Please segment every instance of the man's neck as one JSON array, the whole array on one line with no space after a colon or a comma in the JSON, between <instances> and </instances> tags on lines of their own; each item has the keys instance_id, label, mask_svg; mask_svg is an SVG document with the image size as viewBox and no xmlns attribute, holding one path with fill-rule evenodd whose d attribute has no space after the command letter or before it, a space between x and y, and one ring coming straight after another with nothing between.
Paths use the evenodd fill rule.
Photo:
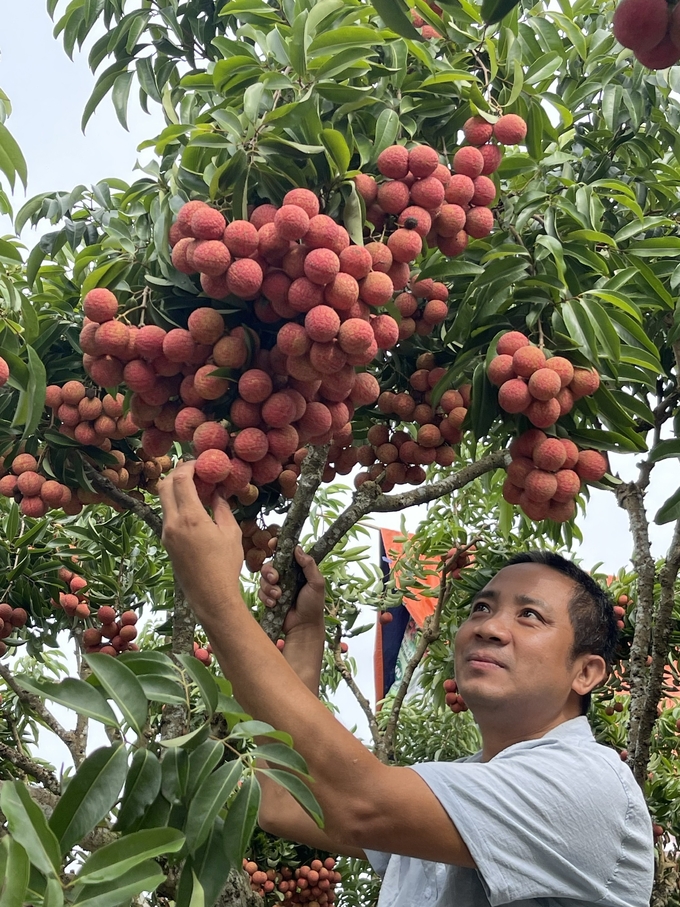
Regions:
<instances>
[{"instance_id":1,"label":"man's neck","mask_svg":"<svg viewBox=\"0 0 680 907\"><path fill-rule=\"evenodd\" d=\"M528 720L522 723L516 719L506 725L499 722L497 716L489 717L486 720L475 715L481 733L483 744L481 762L488 762L502 751L515 744L525 741L539 739L563 723L577 717L579 713L575 713L571 710L565 709L557 715L537 721Z\"/></svg>"}]
</instances>

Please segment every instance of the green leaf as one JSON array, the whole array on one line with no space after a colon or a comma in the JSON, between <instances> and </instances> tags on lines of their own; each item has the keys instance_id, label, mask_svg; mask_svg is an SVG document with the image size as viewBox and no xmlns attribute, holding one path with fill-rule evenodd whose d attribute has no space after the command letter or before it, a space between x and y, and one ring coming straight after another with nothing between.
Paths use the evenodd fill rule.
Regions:
<instances>
[{"instance_id":1,"label":"green leaf","mask_svg":"<svg viewBox=\"0 0 680 907\"><path fill-rule=\"evenodd\" d=\"M351 158L351 153L343 134L336 129L321 129L319 137L325 148L331 160L335 163L339 176L343 177L348 169Z\"/></svg>"},{"instance_id":2,"label":"green leaf","mask_svg":"<svg viewBox=\"0 0 680 907\"><path fill-rule=\"evenodd\" d=\"M321 808L308 786L301 780L294 775L282 770L274 769L259 769L259 771L279 784L289 791L300 804L310 815L321 829L324 827Z\"/></svg>"},{"instance_id":3,"label":"green leaf","mask_svg":"<svg viewBox=\"0 0 680 907\"><path fill-rule=\"evenodd\" d=\"M37 695L58 703L82 715L96 720L113 727L118 727L118 721L107 701L96 688L86 682L72 678L68 678L58 683L46 681L35 681L25 675L21 675L17 680L21 686Z\"/></svg>"},{"instance_id":4,"label":"green leaf","mask_svg":"<svg viewBox=\"0 0 680 907\"><path fill-rule=\"evenodd\" d=\"M202 663L192 656L188 655L180 655L176 658L189 675L196 685L204 702L210 716L217 710L218 696L218 688L213 676Z\"/></svg>"},{"instance_id":5,"label":"green leaf","mask_svg":"<svg viewBox=\"0 0 680 907\"><path fill-rule=\"evenodd\" d=\"M662 440L652 448L648 457L649 461L654 463L667 458L680 458L680 439Z\"/></svg>"},{"instance_id":6,"label":"green leaf","mask_svg":"<svg viewBox=\"0 0 680 907\"><path fill-rule=\"evenodd\" d=\"M147 718L148 703L141 685L131 670L119 661L108 656L95 653L85 656L85 660L109 697L114 701L121 711L127 723L137 734L141 734Z\"/></svg>"},{"instance_id":7,"label":"green leaf","mask_svg":"<svg viewBox=\"0 0 680 907\"><path fill-rule=\"evenodd\" d=\"M674 494L670 496L658 511L655 517L655 523L660 525L680 519L680 487Z\"/></svg>"},{"instance_id":8,"label":"green leaf","mask_svg":"<svg viewBox=\"0 0 680 907\"><path fill-rule=\"evenodd\" d=\"M0 907L23 907L25 895L28 885L30 873L30 862L25 849L12 836L6 835L2 840L0 847L2 852L0 856Z\"/></svg>"},{"instance_id":9,"label":"green leaf","mask_svg":"<svg viewBox=\"0 0 680 907\"><path fill-rule=\"evenodd\" d=\"M254 757L258 758L284 766L297 772L308 776L308 769L305 760L301 755L291 748L279 743L274 743L270 744L263 744L257 747L251 754Z\"/></svg>"},{"instance_id":10,"label":"green leaf","mask_svg":"<svg viewBox=\"0 0 680 907\"><path fill-rule=\"evenodd\" d=\"M241 761L238 759L232 762L225 763L208 777L199 788L190 803L185 828L188 850L193 854L207 838L214 821L221 809L241 778L243 767Z\"/></svg>"},{"instance_id":11,"label":"green leaf","mask_svg":"<svg viewBox=\"0 0 680 907\"><path fill-rule=\"evenodd\" d=\"M485 437L498 415L497 393L486 377L486 371L483 363L479 363L475 368L473 375L471 396L472 400L471 409L468 416L473 434L478 441Z\"/></svg>"},{"instance_id":12,"label":"green leaf","mask_svg":"<svg viewBox=\"0 0 680 907\"><path fill-rule=\"evenodd\" d=\"M13 187L14 185L14 173L18 174L25 189L27 185L27 167L25 159L18 144L4 124L0 123L0 146L5 158L9 160L13 172L9 172L5 171Z\"/></svg>"},{"instance_id":13,"label":"green leaf","mask_svg":"<svg viewBox=\"0 0 680 907\"><path fill-rule=\"evenodd\" d=\"M345 203L343 211L343 222L352 241L358 245L363 245L363 224L364 220L362 204L353 181L345 184L342 188L342 194L345 199Z\"/></svg>"},{"instance_id":14,"label":"green leaf","mask_svg":"<svg viewBox=\"0 0 680 907\"><path fill-rule=\"evenodd\" d=\"M25 426L21 438L26 438L35 432L43 413L45 400L46 380L46 369L41 358L32 346L27 344L26 348L28 361L28 381L26 389L20 392L19 399L12 424L14 426Z\"/></svg>"},{"instance_id":15,"label":"green leaf","mask_svg":"<svg viewBox=\"0 0 680 907\"><path fill-rule=\"evenodd\" d=\"M135 752L126 778L124 791L119 810L116 825L116 831L125 831L131 828L144 814L147 808L153 803L160 791L162 770L161 765L157 757L147 749L140 749Z\"/></svg>"},{"instance_id":16,"label":"green leaf","mask_svg":"<svg viewBox=\"0 0 680 907\"><path fill-rule=\"evenodd\" d=\"M233 802L230 806L224 825L223 834L224 847L229 864L234 869L239 868L252 836L257 821L261 798L261 787L256 777L252 776L244 780Z\"/></svg>"},{"instance_id":17,"label":"green leaf","mask_svg":"<svg viewBox=\"0 0 680 907\"><path fill-rule=\"evenodd\" d=\"M421 34L415 28L409 14L409 9L406 3L401 0L371 0L371 4L383 21L387 27L397 34L404 38L415 41L423 41Z\"/></svg>"},{"instance_id":18,"label":"green leaf","mask_svg":"<svg viewBox=\"0 0 680 907\"><path fill-rule=\"evenodd\" d=\"M204 742L189 754L189 768L187 790L187 797L191 797L194 793L217 766L220 762L224 753L224 743L211 739Z\"/></svg>"},{"instance_id":19,"label":"green leaf","mask_svg":"<svg viewBox=\"0 0 680 907\"><path fill-rule=\"evenodd\" d=\"M112 100L118 120L126 131L128 130L127 121L127 109L130 90L134 73L131 71L127 71L118 75L113 85L112 96Z\"/></svg>"},{"instance_id":20,"label":"green leaf","mask_svg":"<svg viewBox=\"0 0 680 907\"><path fill-rule=\"evenodd\" d=\"M47 882L45 894L43 900L43 907L63 907L64 903L64 890L59 880L51 877Z\"/></svg>"},{"instance_id":21,"label":"green leaf","mask_svg":"<svg viewBox=\"0 0 680 907\"><path fill-rule=\"evenodd\" d=\"M489 25L497 23L502 19L518 5L519 0L483 0L481 8L481 15L485 22Z\"/></svg>"},{"instance_id":22,"label":"green leaf","mask_svg":"<svg viewBox=\"0 0 680 907\"><path fill-rule=\"evenodd\" d=\"M161 746L168 750L175 749L185 749L187 752L192 751L204 742L210 736L210 724L207 720L203 725L188 733L179 737L161 740Z\"/></svg>"},{"instance_id":23,"label":"green leaf","mask_svg":"<svg viewBox=\"0 0 680 907\"><path fill-rule=\"evenodd\" d=\"M0 795L0 808L6 817L9 830L14 839L24 848L32 865L46 876L58 875L61 868L61 861L58 841L39 806L32 800L25 785L19 781L4 781Z\"/></svg>"},{"instance_id":24,"label":"green leaf","mask_svg":"<svg viewBox=\"0 0 680 907\"><path fill-rule=\"evenodd\" d=\"M171 680L165 677L158 675L140 674L138 678L147 699L151 702L157 702L167 704L175 704L186 705L186 697L185 692L181 684L176 680Z\"/></svg>"},{"instance_id":25,"label":"green leaf","mask_svg":"<svg viewBox=\"0 0 680 907\"><path fill-rule=\"evenodd\" d=\"M265 722L254 720L240 722L234 725L230 732L230 736L242 739L251 739L258 736L265 736L280 740L287 745L292 747L293 743L293 738L288 733L274 729L272 726Z\"/></svg>"},{"instance_id":26,"label":"green leaf","mask_svg":"<svg viewBox=\"0 0 680 907\"><path fill-rule=\"evenodd\" d=\"M374 143L373 150L371 157L371 163L375 163L380 153L388 147L394 144L399 131L400 125L399 117L396 111L386 108L379 114L376 124Z\"/></svg>"},{"instance_id":27,"label":"green leaf","mask_svg":"<svg viewBox=\"0 0 680 907\"><path fill-rule=\"evenodd\" d=\"M172 828L160 828L156 829L145 829L125 836L93 853L83 865L78 875L79 883L90 885L115 880L140 863L168 853L175 853L182 848L185 838L179 830Z\"/></svg>"},{"instance_id":28,"label":"green leaf","mask_svg":"<svg viewBox=\"0 0 680 907\"><path fill-rule=\"evenodd\" d=\"M65 854L102 820L106 817L116 802L124 783L127 772L127 752L123 745L97 749L85 759L68 785L53 812L49 824L59 841L62 854Z\"/></svg>"},{"instance_id":29,"label":"green leaf","mask_svg":"<svg viewBox=\"0 0 680 907\"><path fill-rule=\"evenodd\" d=\"M130 899L144 892L153 891L165 880L166 876L155 861L150 860L139 864L118 878L98 885L77 885L75 891L76 895L75 902L79 907L117 907L130 902Z\"/></svg>"}]
</instances>

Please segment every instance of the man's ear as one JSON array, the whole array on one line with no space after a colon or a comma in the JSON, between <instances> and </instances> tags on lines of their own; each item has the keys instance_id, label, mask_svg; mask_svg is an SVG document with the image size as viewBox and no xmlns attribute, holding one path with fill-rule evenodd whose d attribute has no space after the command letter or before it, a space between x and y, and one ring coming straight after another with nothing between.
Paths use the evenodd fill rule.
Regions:
<instances>
[{"instance_id":1,"label":"man's ear","mask_svg":"<svg viewBox=\"0 0 680 907\"><path fill-rule=\"evenodd\" d=\"M575 667L578 671L572 683L572 690L581 696L585 695L604 682L608 675L606 664L602 656L591 653L587 653L579 657L576 661Z\"/></svg>"}]
</instances>

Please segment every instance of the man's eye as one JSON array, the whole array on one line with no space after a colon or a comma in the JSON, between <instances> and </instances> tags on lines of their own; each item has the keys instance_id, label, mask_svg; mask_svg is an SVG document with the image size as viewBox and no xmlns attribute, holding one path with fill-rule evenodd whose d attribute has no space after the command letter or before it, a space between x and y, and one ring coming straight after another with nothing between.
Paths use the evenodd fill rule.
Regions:
<instances>
[{"instance_id":1,"label":"man's eye","mask_svg":"<svg viewBox=\"0 0 680 907\"><path fill-rule=\"evenodd\" d=\"M479 607L483 607L487 608L488 606L486 603L482 602L474 602L471 608L471 612L472 612L476 611Z\"/></svg>"},{"instance_id":2,"label":"man's eye","mask_svg":"<svg viewBox=\"0 0 680 907\"><path fill-rule=\"evenodd\" d=\"M520 613L524 614L526 613L530 613L532 614L540 619L541 619L541 615L538 612L531 608L526 608Z\"/></svg>"}]
</instances>

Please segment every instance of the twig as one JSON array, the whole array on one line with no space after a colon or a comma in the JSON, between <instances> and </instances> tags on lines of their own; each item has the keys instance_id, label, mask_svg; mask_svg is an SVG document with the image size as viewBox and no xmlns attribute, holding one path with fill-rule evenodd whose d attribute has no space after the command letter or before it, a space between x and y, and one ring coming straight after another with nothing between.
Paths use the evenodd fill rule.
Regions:
<instances>
[{"instance_id":1,"label":"twig","mask_svg":"<svg viewBox=\"0 0 680 907\"><path fill-rule=\"evenodd\" d=\"M327 459L328 445L310 447L301 465L301 470L297 490L277 540L277 545L273 565L279 574L281 594L275 607L266 609L261 621L262 628L273 641L279 638L287 611L293 603L302 583L302 573L294 558L294 554L304 523L308 516L317 490L322 480L322 475Z\"/></svg>"},{"instance_id":2,"label":"twig","mask_svg":"<svg viewBox=\"0 0 680 907\"><path fill-rule=\"evenodd\" d=\"M335 521L308 552L317 563L321 562L357 521L370 512L392 512L402 510L415 505L431 502L465 486L482 475L504 466L508 459L508 451L502 450L491 454L459 470L437 483L418 487L411 491L396 495L385 495L375 483L367 481L355 493L352 502Z\"/></svg>"},{"instance_id":3,"label":"twig","mask_svg":"<svg viewBox=\"0 0 680 907\"><path fill-rule=\"evenodd\" d=\"M342 629L338 627L336 632L333 653L334 665L351 691L367 719L374 746L374 753L381 761L386 762L383 738L374 713L369 702L356 683L352 674L342 656L340 645Z\"/></svg>"},{"instance_id":4,"label":"twig","mask_svg":"<svg viewBox=\"0 0 680 907\"><path fill-rule=\"evenodd\" d=\"M161 538L163 524L161 518L152 507L140 501L118 488L109 479L99 474L90 464L85 463L85 470L88 478L95 488L115 503L135 514L149 526L157 537Z\"/></svg>"},{"instance_id":5,"label":"twig","mask_svg":"<svg viewBox=\"0 0 680 907\"><path fill-rule=\"evenodd\" d=\"M53 772L37 763L18 750L0 742L0 758L12 764L26 774L34 778L42 784L48 790L57 795L61 794L59 782Z\"/></svg>"},{"instance_id":6,"label":"twig","mask_svg":"<svg viewBox=\"0 0 680 907\"><path fill-rule=\"evenodd\" d=\"M0 675L8 686L22 703L30 707L42 721L49 728L65 743L75 760L75 756L73 752L74 740L73 732L67 731L45 706L41 699L20 687L5 664L0 663Z\"/></svg>"},{"instance_id":7,"label":"twig","mask_svg":"<svg viewBox=\"0 0 680 907\"><path fill-rule=\"evenodd\" d=\"M445 564L441 571L439 596L434 613L425 619L421 636L415 651L407 665L400 685L395 697L383 737L383 745L389 761L394 761L395 737L398 720L413 675L425 654L429 645L439 637L441 617L443 606L448 594L449 584L449 567Z\"/></svg>"}]
</instances>

